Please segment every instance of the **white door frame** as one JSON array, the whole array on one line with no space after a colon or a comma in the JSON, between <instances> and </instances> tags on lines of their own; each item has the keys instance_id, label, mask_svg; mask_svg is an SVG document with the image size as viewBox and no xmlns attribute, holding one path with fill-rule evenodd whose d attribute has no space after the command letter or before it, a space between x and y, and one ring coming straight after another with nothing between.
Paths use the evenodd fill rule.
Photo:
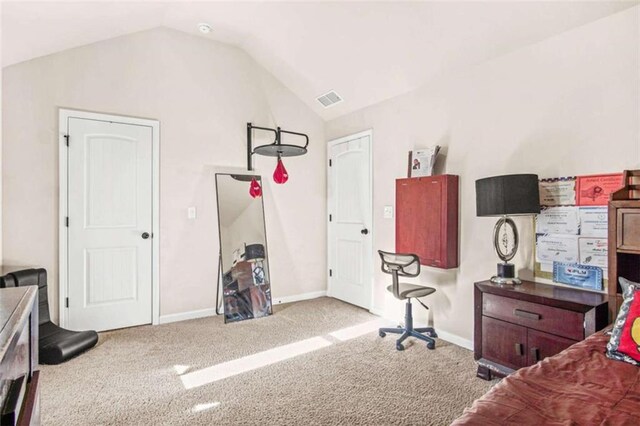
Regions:
<instances>
[{"instance_id":1,"label":"white door frame","mask_svg":"<svg viewBox=\"0 0 640 426\"><path fill-rule=\"evenodd\" d=\"M370 288L370 296L369 305L367 308L371 313L374 308L374 292L373 284L375 275L373 270L374 260L374 241L375 229L373 221L373 130L369 129L364 131L335 139L329 141L327 145L327 159L331 159L331 150L333 146L351 140L366 136L369 136L370 143L369 152L369 197L371 204L369 207L370 218L369 216L371 245L372 249L370 254L371 260L370 264L372 269L370 273L371 280L368 284ZM326 218L327 228L327 260L332 259L331 252L331 224L329 220L329 215L328 213ZM332 281L327 270L327 295L332 297ZM331 172L328 160L327 163L327 190L330 185ZM327 192L327 212L329 212L329 198ZM332 265L328 265L329 270Z\"/></svg>"},{"instance_id":2,"label":"white door frame","mask_svg":"<svg viewBox=\"0 0 640 426\"><path fill-rule=\"evenodd\" d=\"M68 293L68 228L65 223L68 215L68 153L66 143L68 124L69 118L78 118L111 122L123 124L148 126L152 128L152 177L153 181L152 198L152 316L152 325L159 324L160 287L159 266L159 242L160 238L159 215L159 121L154 120L60 108L59 115L59 217L58 225L59 229L59 273L58 282L59 326L68 327L68 309L65 303ZM71 139L70 144L75 142Z\"/></svg>"}]
</instances>

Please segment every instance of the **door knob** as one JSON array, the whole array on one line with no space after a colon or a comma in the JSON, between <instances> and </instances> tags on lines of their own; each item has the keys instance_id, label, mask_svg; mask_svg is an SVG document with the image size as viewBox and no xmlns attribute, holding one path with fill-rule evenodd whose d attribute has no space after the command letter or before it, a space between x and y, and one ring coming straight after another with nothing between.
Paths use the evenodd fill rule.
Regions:
<instances>
[{"instance_id":1,"label":"door knob","mask_svg":"<svg viewBox=\"0 0 640 426\"><path fill-rule=\"evenodd\" d=\"M361 234L366 235L369 233L368 229L365 228L361 230Z\"/></svg>"},{"instance_id":2,"label":"door knob","mask_svg":"<svg viewBox=\"0 0 640 426\"><path fill-rule=\"evenodd\" d=\"M143 232L145 233L142 233L141 237L144 239L148 239L150 236L151 235L147 232Z\"/></svg>"}]
</instances>

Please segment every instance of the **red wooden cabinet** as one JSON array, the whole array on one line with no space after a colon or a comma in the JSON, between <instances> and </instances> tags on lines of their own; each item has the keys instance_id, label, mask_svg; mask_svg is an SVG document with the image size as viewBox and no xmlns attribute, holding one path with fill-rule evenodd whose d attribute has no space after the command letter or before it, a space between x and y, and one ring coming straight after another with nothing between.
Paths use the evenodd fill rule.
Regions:
<instances>
[{"instance_id":1,"label":"red wooden cabinet","mask_svg":"<svg viewBox=\"0 0 640 426\"><path fill-rule=\"evenodd\" d=\"M458 175L440 175L417 178L396 179L396 253L416 253L420 258L420 264L429 266L447 269L458 267Z\"/></svg>"}]
</instances>

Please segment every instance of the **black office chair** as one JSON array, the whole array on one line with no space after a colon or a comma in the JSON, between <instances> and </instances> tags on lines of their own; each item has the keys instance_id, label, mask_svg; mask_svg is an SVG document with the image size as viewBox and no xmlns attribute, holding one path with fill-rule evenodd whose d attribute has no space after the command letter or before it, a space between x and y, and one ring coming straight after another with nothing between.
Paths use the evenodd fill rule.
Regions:
<instances>
[{"instance_id":1,"label":"black office chair","mask_svg":"<svg viewBox=\"0 0 640 426\"><path fill-rule=\"evenodd\" d=\"M411 298L414 298L427 309L429 308L417 298L426 296L435 292L435 288L419 286L414 284L400 283L398 279L399 276L408 277L417 277L420 273L420 262L418 256L414 254L407 254L391 253L378 250L380 256L382 261L382 271L392 275L393 279L393 284L387 288L398 300L407 300L405 318L405 327L391 328L380 328L379 333L380 337L385 337L387 333L402 334L396 343L396 349L400 351L404 349L402 342L409 337L414 337L427 342L428 349L435 349L435 342L434 338L438 337L433 327L413 328L413 323Z\"/></svg>"},{"instance_id":2,"label":"black office chair","mask_svg":"<svg viewBox=\"0 0 640 426\"><path fill-rule=\"evenodd\" d=\"M49 313L47 285L47 274L45 269L27 269L13 272L3 277L0 285L7 287L18 287L30 285L38 286L39 309L39 363L44 364L60 364L78 355L95 346L98 341L98 334L94 331L71 331L60 327L51 322Z\"/></svg>"}]
</instances>

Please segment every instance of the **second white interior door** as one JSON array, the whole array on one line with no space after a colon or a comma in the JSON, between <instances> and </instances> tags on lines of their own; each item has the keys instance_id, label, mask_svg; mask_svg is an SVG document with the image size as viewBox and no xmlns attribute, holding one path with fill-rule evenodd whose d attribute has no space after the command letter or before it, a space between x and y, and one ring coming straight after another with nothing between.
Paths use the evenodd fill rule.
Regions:
<instances>
[{"instance_id":1,"label":"second white interior door","mask_svg":"<svg viewBox=\"0 0 640 426\"><path fill-rule=\"evenodd\" d=\"M373 260L372 209L371 139L371 132L365 132L329 142L330 166L328 170L328 210L330 217L328 224L328 243L330 275L329 280L329 295L355 305L370 309L372 294L372 264Z\"/></svg>"},{"instance_id":2,"label":"second white interior door","mask_svg":"<svg viewBox=\"0 0 640 426\"><path fill-rule=\"evenodd\" d=\"M153 180L152 127L91 119L70 117L67 121L69 140L68 157L68 300L67 320L68 328L104 330L152 323Z\"/></svg>"}]
</instances>

